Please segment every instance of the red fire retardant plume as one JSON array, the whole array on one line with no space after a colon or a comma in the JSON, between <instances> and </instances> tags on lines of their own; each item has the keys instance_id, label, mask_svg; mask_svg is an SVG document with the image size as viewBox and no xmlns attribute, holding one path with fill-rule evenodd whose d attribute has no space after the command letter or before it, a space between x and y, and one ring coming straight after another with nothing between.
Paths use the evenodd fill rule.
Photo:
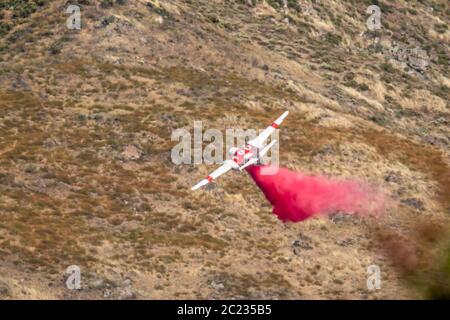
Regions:
<instances>
[{"instance_id":1,"label":"red fire retardant plume","mask_svg":"<svg viewBox=\"0 0 450 320\"><path fill-rule=\"evenodd\" d=\"M317 176L310 176L288 170L284 168L279 168L275 174L269 175L264 175L265 171L261 172L264 168L274 169L267 166L249 166L247 170L260 189L261 189L268 200L273 206L273 213L277 215L280 220L287 221L298 222L317 215L325 215L339 212L344 213L363 215L378 215L384 210L384 196L367 184L358 181L350 180L335 180L324 177Z\"/></svg>"}]
</instances>

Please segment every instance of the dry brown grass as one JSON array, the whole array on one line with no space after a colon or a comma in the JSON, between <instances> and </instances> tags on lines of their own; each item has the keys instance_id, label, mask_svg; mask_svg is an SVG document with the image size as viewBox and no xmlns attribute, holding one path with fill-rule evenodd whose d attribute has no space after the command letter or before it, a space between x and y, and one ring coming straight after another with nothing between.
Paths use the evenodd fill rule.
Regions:
<instances>
[{"instance_id":1,"label":"dry brown grass","mask_svg":"<svg viewBox=\"0 0 450 320\"><path fill-rule=\"evenodd\" d=\"M144 0L103 10L85 5L82 31L69 34L64 28L64 17L54 14L63 1L54 1L17 26L0 43L1 52L0 91L0 237L2 260L0 266L13 297L62 297L69 294L59 280L67 264L80 264L85 271L109 279L117 273L131 278L138 297L172 298L379 298L418 297L395 274L397 268L386 262L376 241L381 241L394 264L411 271L424 260L414 251L442 241L437 228L420 222L421 228L413 227L418 215L440 219L436 225L444 227L450 202L447 126L448 103L445 99L450 84L442 46L448 43L448 31L437 34L433 23L443 23L449 16L436 1L436 12L430 13L425 4L414 4L417 15L404 10L407 3L379 1L386 12L384 27L393 34L381 33L383 45L400 39L401 31L417 37L417 45L438 53L438 61L432 63L426 78L387 64L384 56L366 47L371 40L360 35L365 29L365 2L334 1L329 4L302 2L301 9L309 5L309 13L290 8L290 26L283 23L283 13L267 4L252 9L239 1L152 1L156 9L149 10ZM233 173L221 179L213 189L192 194L188 188L214 166L172 166L170 159L172 129L192 127L194 120L204 120L204 128L264 128L279 113L287 109L292 112L281 128L281 164L314 173L361 177L389 190L393 204L388 216L381 221L380 238L374 240L369 222L346 221L338 223L319 218L299 224L281 224L271 213L271 208L248 177ZM376 262L391 276L383 292L368 293L365 289L365 267ZM125 160L121 154L127 145L135 145L141 152L139 159ZM88 288L70 297L103 298L102 290ZM293 254L292 242L307 237L312 247ZM98 27L99 20L110 15L117 19L106 27ZM13 42L8 38L20 29L28 31ZM54 290L39 283L40 276L47 277ZM384 181L390 172L394 172L394 181ZM422 33L442 42L426 41ZM210 283L223 281L223 289ZM396 23L401 20L415 22L406 25ZM24 277L30 280L23 284L17 281Z\"/></svg>"}]
</instances>

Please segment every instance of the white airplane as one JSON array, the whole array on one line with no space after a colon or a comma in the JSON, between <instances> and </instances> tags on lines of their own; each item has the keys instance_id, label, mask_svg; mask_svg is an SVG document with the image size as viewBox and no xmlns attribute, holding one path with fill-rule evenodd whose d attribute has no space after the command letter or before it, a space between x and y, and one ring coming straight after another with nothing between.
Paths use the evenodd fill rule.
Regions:
<instances>
[{"instance_id":1,"label":"white airplane","mask_svg":"<svg viewBox=\"0 0 450 320\"><path fill-rule=\"evenodd\" d=\"M289 113L287 110L269 126L257 137L249 141L247 145L241 148L234 147L230 148L228 152L232 158L231 160L226 160L223 164L204 179L194 186L191 190L196 190L206 185L218 177L232 169L241 171L251 165L258 164L262 164L262 159L267 152L274 146L277 141L273 140L266 146L263 145L268 138L279 126Z\"/></svg>"}]
</instances>

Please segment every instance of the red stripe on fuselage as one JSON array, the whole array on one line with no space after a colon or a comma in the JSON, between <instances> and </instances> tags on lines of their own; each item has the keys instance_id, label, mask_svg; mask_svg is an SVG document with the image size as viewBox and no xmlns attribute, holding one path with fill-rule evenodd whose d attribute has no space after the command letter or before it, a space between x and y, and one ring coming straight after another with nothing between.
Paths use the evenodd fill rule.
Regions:
<instances>
[{"instance_id":1,"label":"red stripe on fuselage","mask_svg":"<svg viewBox=\"0 0 450 320\"><path fill-rule=\"evenodd\" d=\"M274 122L274 124L273 122L271 126L276 129L280 126Z\"/></svg>"},{"instance_id":2,"label":"red stripe on fuselage","mask_svg":"<svg viewBox=\"0 0 450 320\"><path fill-rule=\"evenodd\" d=\"M214 179L210 176L209 175L206 179L210 182Z\"/></svg>"}]
</instances>

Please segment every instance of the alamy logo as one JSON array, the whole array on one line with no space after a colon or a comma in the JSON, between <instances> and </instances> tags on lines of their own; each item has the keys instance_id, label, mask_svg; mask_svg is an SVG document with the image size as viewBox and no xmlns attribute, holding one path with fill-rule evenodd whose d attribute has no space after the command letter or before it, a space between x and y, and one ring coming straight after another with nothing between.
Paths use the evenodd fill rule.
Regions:
<instances>
[{"instance_id":1,"label":"alamy logo","mask_svg":"<svg viewBox=\"0 0 450 320\"><path fill-rule=\"evenodd\" d=\"M70 15L66 22L67 28L71 30L80 30L81 28L81 18L80 7L76 5L69 5L67 9L66 8L66 13Z\"/></svg>"},{"instance_id":2,"label":"alamy logo","mask_svg":"<svg viewBox=\"0 0 450 320\"><path fill-rule=\"evenodd\" d=\"M367 27L370 31L373 31L381 29L381 10L379 6L375 5L372 5L367 8L366 13L371 15L370 16L366 21Z\"/></svg>"},{"instance_id":3,"label":"alamy logo","mask_svg":"<svg viewBox=\"0 0 450 320\"><path fill-rule=\"evenodd\" d=\"M66 282L66 287L70 290L77 290L81 289L81 271L79 266L75 265L70 265L66 270L66 275L68 275Z\"/></svg>"},{"instance_id":4,"label":"alamy logo","mask_svg":"<svg viewBox=\"0 0 450 320\"><path fill-rule=\"evenodd\" d=\"M377 265L370 265L367 269L368 278L367 279L367 288L372 291L375 290L379 290L381 287L381 271L379 266Z\"/></svg>"}]
</instances>

